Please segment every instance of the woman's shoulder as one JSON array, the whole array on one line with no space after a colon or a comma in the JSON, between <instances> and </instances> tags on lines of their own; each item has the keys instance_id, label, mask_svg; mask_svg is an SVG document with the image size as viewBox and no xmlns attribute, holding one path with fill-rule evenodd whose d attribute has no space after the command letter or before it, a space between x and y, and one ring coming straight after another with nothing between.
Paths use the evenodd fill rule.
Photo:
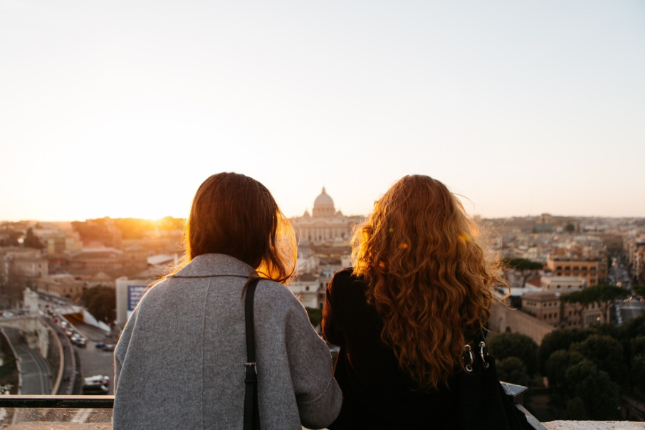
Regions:
<instances>
[{"instance_id":1,"label":"woman's shoulder","mask_svg":"<svg viewBox=\"0 0 645 430\"><path fill-rule=\"evenodd\" d=\"M340 285L351 284L364 284L363 277L354 275L354 269L348 266L347 268L337 271L331 279L331 283Z\"/></svg>"},{"instance_id":2,"label":"woman's shoulder","mask_svg":"<svg viewBox=\"0 0 645 430\"><path fill-rule=\"evenodd\" d=\"M157 297L164 294L168 287L168 280L165 278L153 283L147 285L141 294L140 298L138 302L140 305L145 303L147 306L156 301Z\"/></svg>"},{"instance_id":3,"label":"woman's shoulder","mask_svg":"<svg viewBox=\"0 0 645 430\"><path fill-rule=\"evenodd\" d=\"M255 295L260 298L262 303L271 303L271 307L290 307L294 306L298 307L302 307L300 302L287 286L271 280L266 279L262 279L258 284Z\"/></svg>"},{"instance_id":4,"label":"woman's shoulder","mask_svg":"<svg viewBox=\"0 0 645 430\"><path fill-rule=\"evenodd\" d=\"M355 293L363 294L366 287L366 285L362 277L354 275L352 267L346 268L335 273L331 280L328 288L333 295L345 295Z\"/></svg>"}]
</instances>

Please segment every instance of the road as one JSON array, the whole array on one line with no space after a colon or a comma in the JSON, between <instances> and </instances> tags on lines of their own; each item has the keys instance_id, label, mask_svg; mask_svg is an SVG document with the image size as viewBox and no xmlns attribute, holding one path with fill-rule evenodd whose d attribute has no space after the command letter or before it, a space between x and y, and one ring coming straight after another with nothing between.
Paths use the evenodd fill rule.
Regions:
<instances>
[{"instance_id":1,"label":"road","mask_svg":"<svg viewBox=\"0 0 645 430\"><path fill-rule=\"evenodd\" d=\"M114 342L105 336L105 331L90 325L88 325L76 319L69 318L70 323L84 336L88 339L87 347L74 347L76 350L80 359L82 378L97 375L107 375L110 379L109 394L113 394L113 389L114 363L113 352L108 351L104 351L95 347L96 343L101 342L105 343Z\"/></svg>"},{"instance_id":2,"label":"road","mask_svg":"<svg viewBox=\"0 0 645 430\"><path fill-rule=\"evenodd\" d=\"M20 335L19 330L4 326L3 330L14 349L17 357L20 361L21 383L20 394L51 394L52 390L52 376L48 364L38 351L32 349L27 346Z\"/></svg>"},{"instance_id":3,"label":"road","mask_svg":"<svg viewBox=\"0 0 645 430\"><path fill-rule=\"evenodd\" d=\"M56 324L52 322L50 318L46 317L41 318L47 323L57 336L62 345L63 353L63 370L62 379L57 394L61 395L80 394L80 389L74 391L74 386L77 378L81 374L76 374L76 370L74 352L74 348L62 329ZM59 369L55 369L51 372L55 372Z\"/></svg>"},{"instance_id":4,"label":"road","mask_svg":"<svg viewBox=\"0 0 645 430\"><path fill-rule=\"evenodd\" d=\"M61 389L68 388L72 394L81 394L82 388L82 378L98 375L104 375L110 377L109 394L113 394L113 377L114 373L113 362L113 352L104 351L95 347L98 342L109 343L116 343L115 339L107 337L104 331L96 327L86 324L81 320L72 315L68 315L64 318L82 335L88 339L87 345L83 347L72 345L64 334L61 340L64 346L65 366L71 366L71 354L75 353L78 360L78 368L79 372L76 386L72 388L68 387L73 380L67 382L67 387L61 387ZM58 311L63 308L77 305L62 298L53 297L41 294L41 309L45 312L49 309L53 310L58 319L62 318ZM61 333L60 327L56 324L56 333ZM69 392L59 391L60 394L65 394Z\"/></svg>"}]
</instances>

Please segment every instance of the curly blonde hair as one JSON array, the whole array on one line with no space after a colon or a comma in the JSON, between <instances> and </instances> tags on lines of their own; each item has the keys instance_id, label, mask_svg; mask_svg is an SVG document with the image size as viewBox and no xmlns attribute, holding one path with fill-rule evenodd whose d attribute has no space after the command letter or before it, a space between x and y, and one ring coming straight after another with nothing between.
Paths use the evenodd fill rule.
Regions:
<instances>
[{"instance_id":1,"label":"curly blonde hair","mask_svg":"<svg viewBox=\"0 0 645 430\"><path fill-rule=\"evenodd\" d=\"M375 204L373 213L354 235L353 242L354 274L363 277L367 281L367 301L374 305L383 322L382 339L394 352L400 366L418 385L420 389L436 388L462 367L461 360L466 333L478 330L489 319L494 282L505 283L498 274L499 260L478 243L479 232L475 224L466 214L462 204L441 182L427 176L413 175L404 177L391 187Z\"/></svg>"}]
</instances>

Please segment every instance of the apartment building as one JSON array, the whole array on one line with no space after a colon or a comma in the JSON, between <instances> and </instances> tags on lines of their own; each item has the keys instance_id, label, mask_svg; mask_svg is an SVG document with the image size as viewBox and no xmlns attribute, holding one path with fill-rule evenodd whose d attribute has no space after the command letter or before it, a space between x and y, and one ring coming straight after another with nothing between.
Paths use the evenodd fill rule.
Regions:
<instances>
[{"instance_id":1,"label":"apartment building","mask_svg":"<svg viewBox=\"0 0 645 430\"><path fill-rule=\"evenodd\" d=\"M607 265L605 259L585 259L573 257L549 255L547 259L547 268L550 269L554 277L580 277L585 279L588 286L597 285L602 282L607 278Z\"/></svg>"},{"instance_id":2,"label":"apartment building","mask_svg":"<svg viewBox=\"0 0 645 430\"><path fill-rule=\"evenodd\" d=\"M579 277L555 276L542 276L540 279L540 287L544 290L554 290L562 292L565 291L573 291L582 289L588 287L587 282L585 278Z\"/></svg>"}]
</instances>

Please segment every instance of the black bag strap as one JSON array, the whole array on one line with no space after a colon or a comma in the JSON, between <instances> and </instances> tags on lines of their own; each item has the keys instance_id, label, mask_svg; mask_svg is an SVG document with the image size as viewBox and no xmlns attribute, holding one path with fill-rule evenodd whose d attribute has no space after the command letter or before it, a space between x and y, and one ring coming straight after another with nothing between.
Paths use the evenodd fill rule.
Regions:
<instances>
[{"instance_id":1,"label":"black bag strap","mask_svg":"<svg viewBox=\"0 0 645 430\"><path fill-rule=\"evenodd\" d=\"M255 290L260 279L256 278L248 283L246 287L245 300L245 326L246 338L247 360L244 364L245 370L245 388L244 411L244 430L260 430L257 379L257 369L255 347L254 320L253 306Z\"/></svg>"}]
</instances>

